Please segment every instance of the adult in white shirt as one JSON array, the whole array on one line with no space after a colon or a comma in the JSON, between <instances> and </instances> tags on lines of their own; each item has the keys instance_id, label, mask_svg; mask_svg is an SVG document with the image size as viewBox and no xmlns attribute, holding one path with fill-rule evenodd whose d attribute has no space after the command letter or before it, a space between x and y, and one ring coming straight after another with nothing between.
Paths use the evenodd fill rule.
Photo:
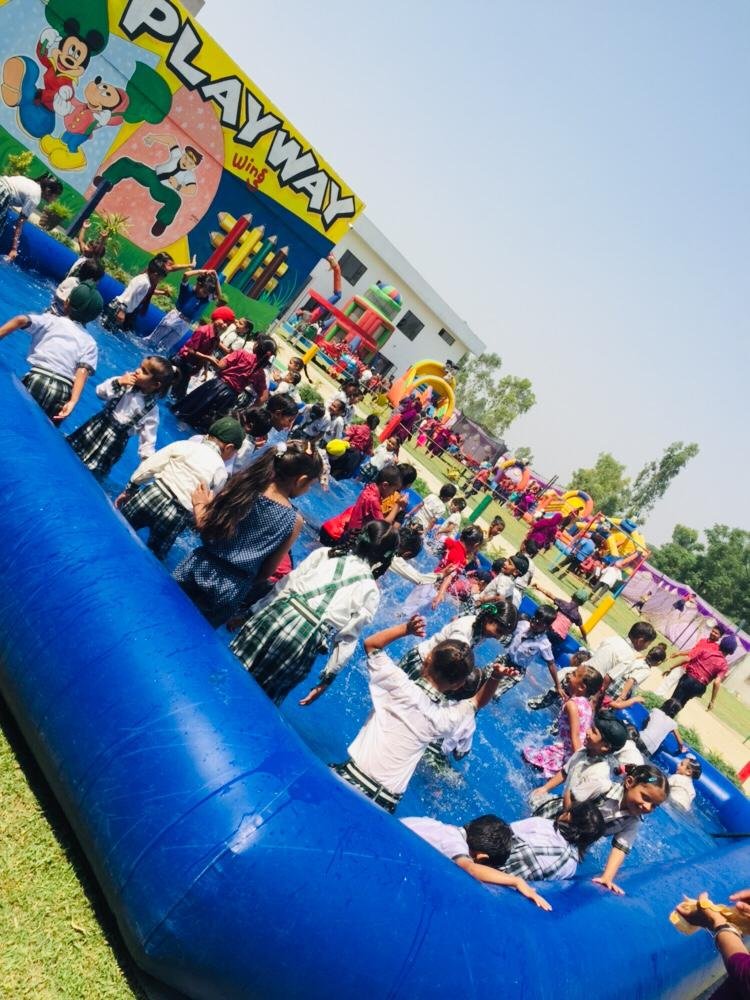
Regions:
<instances>
[{"instance_id":1,"label":"adult in white shirt","mask_svg":"<svg viewBox=\"0 0 750 1000\"><path fill-rule=\"evenodd\" d=\"M135 530L150 528L148 546L160 559L164 559L179 534L194 524L193 509L193 493L203 482L214 495L222 488L228 477L225 463L242 443L244 432L238 421L226 416L212 424L207 435L200 439L176 441L155 453L140 463L122 494L115 501L115 505Z\"/></svg>"}]
</instances>

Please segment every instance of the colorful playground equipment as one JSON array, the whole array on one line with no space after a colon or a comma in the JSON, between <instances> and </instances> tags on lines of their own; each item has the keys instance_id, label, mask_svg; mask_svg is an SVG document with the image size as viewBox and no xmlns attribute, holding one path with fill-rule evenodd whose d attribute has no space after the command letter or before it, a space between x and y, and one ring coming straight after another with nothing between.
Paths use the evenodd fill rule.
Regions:
<instances>
[{"instance_id":1,"label":"colorful playground equipment","mask_svg":"<svg viewBox=\"0 0 750 1000\"><path fill-rule=\"evenodd\" d=\"M545 492L540 499L533 514L525 514L525 519L530 522L544 512L560 512L565 516L571 513L575 513L584 519L588 520L594 512L594 502L590 495L583 491L570 490L561 494L553 489Z\"/></svg>"},{"instance_id":2,"label":"colorful playground equipment","mask_svg":"<svg viewBox=\"0 0 750 1000\"><path fill-rule=\"evenodd\" d=\"M319 352L330 360L341 358L345 354L358 361L369 362L383 347L395 329L393 320L403 306L401 295L394 287L378 282L367 289L363 296L353 295L340 310L335 306L341 297L341 272L338 264L331 254L328 259L334 273L334 294L327 299L313 288L307 289L307 298L318 304L308 318L309 328L316 323L321 323L321 330L310 345L304 356L304 362L308 362Z\"/></svg>"},{"instance_id":3,"label":"colorful playground equipment","mask_svg":"<svg viewBox=\"0 0 750 1000\"><path fill-rule=\"evenodd\" d=\"M395 408L403 398L422 388L428 393L435 392L439 398L436 407L436 417L445 422L452 416L455 408L455 395L453 387L446 378L446 372L444 363L432 360L426 360L417 363L410 367L402 377L395 381L388 395L388 400Z\"/></svg>"},{"instance_id":4,"label":"colorful playground equipment","mask_svg":"<svg viewBox=\"0 0 750 1000\"><path fill-rule=\"evenodd\" d=\"M443 363L432 360L426 360L417 363L409 368L405 374L395 381L386 399L395 409L404 398L416 392L423 397L424 403L435 393L438 398L435 408L435 417L444 423L449 420L455 410L455 394L452 386L446 377L446 369ZM378 437L383 441L390 437L400 418L399 412L395 412Z\"/></svg>"},{"instance_id":5,"label":"colorful playground equipment","mask_svg":"<svg viewBox=\"0 0 750 1000\"><path fill-rule=\"evenodd\" d=\"M513 457L501 461L496 467L495 476L495 481L499 485L504 479L512 485L513 491L520 492L525 491L529 484L532 476L532 471L529 465L521 462Z\"/></svg>"}]
</instances>

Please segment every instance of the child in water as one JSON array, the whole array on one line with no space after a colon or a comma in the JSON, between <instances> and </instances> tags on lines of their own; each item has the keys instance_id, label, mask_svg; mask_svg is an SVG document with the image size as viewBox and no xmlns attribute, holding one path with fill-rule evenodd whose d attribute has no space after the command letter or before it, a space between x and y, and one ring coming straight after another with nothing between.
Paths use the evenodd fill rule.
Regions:
<instances>
[{"instance_id":1,"label":"child in water","mask_svg":"<svg viewBox=\"0 0 750 1000\"><path fill-rule=\"evenodd\" d=\"M193 506L196 525L203 543L176 567L173 576L212 625L218 627L240 610L243 601L257 580L264 580L270 577L301 531L303 520L291 501L305 493L320 474L321 463L317 453L307 451L303 446L291 442L275 446L242 472L231 477L224 488L215 496L203 484L193 493Z\"/></svg>"},{"instance_id":2,"label":"child in water","mask_svg":"<svg viewBox=\"0 0 750 1000\"><path fill-rule=\"evenodd\" d=\"M506 874L498 869L508 861L513 838L512 827L494 815L483 815L462 826L457 826L426 817L408 817L401 820L403 824L478 881L488 884L502 886L514 889L545 911L551 911L551 905L520 877Z\"/></svg>"},{"instance_id":3,"label":"child in water","mask_svg":"<svg viewBox=\"0 0 750 1000\"><path fill-rule=\"evenodd\" d=\"M159 559L164 559L181 532L194 526L192 493L203 483L212 492L217 494L227 480L227 465L242 442L244 435L243 427L234 419L226 417L214 423L207 435L171 443L140 463L122 494L116 498L115 505L135 530L149 528L148 546Z\"/></svg>"},{"instance_id":4,"label":"child in water","mask_svg":"<svg viewBox=\"0 0 750 1000\"><path fill-rule=\"evenodd\" d=\"M538 817L520 820L510 824L513 837L508 859L501 867L501 871L528 880L564 880L573 878L588 848L604 834L605 822L598 805L591 802L585 802L562 812L554 820Z\"/></svg>"},{"instance_id":5,"label":"child in water","mask_svg":"<svg viewBox=\"0 0 750 1000\"><path fill-rule=\"evenodd\" d=\"M541 748L524 748L523 756L533 766L541 769L548 779L560 771L571 756L583 748L593 715L593 711L590 698L601 688L602 678L598 671L585 664L577 667L568 679L568 690L570 695L564 703L560 711L558 726L559 738L555 743Z\"/></svg>"},{"instance_id":6,"label":"child in water","mask_svg":"<svg viewBox=\"0 0 750 1000\"><path fill-rule=\"evenodd\" d=\"M95 341L84 327L100 315L103 303L99 293L87 285L80 285L71 293L65 308L65 315L57 316L52 313L19 315L0 326L0 340L18 330L25 330L31 335L31 345L26 358L31 367L21 381L30 394L49 417L57 423L67 418L76 406L88 377L95 372L98 359L98 349Z\"/></svg>"},{"instance_id":7,"label":"child in water","mask_svg":"<svg viewBox=\"0 0 750 1000\"><path fill-rule=\"evenodd\" d=\"M97 397L107 401L107 406L69 435L67 440L89 470L99 477L106 476L125 451L129 437L137 434L139 438L139 457L144 460L155 452L159 416L158 401L168 392L175 374L171 363L164 357L148 356L135 371L111 378L96 387Z\"/></svg>"},{"instance_id":8,"label":"child in water","mask_svg":"<svg viewBox=\"0 0 750 1000\"><path fill-rule=\"evenodd\" d=\"M412 681L383 650L386 646L408 635L424 636L425 620L416 615L406 623L383 630L365 640L370 692L374 709L349 748L349 759L333 768L340 776L390 813L395 810L428 745L440 739L443 752L466 754L470 749L475 726L475 714L491 700L500 675L494 672L471 699L446 704L443 699L448 693L464 686L474 667L472 651L466 643L454 640L439 643L424 661L419 682Z\"/></svg>"},{"instance_id":9,"label":"child in water","mask_svg":"<svg viewBox=\"0 0 750 1000\"><path fill-rule=\"evenodd\" d=\"M380 603L380 592L375 581L388 569L398 544L398 529L382 522L371 521L348 544L330 549L318 548L278 583L270 595L252 608L252 615L231 643L231 649L268 695L279 705L294 687L307 676L317 655L323 650L333 647L318 684L299 703L307 706L325 692L354 652L361 632L372 622Z\"/></svg>"}]
</instances>

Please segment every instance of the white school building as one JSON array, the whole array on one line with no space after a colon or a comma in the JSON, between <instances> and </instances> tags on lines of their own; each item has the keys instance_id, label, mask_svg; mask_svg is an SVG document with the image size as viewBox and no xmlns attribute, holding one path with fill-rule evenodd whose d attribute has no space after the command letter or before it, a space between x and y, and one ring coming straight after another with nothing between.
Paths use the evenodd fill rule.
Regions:
<instances>
[{"instance_id":1,"label":"white school building","mask_svg":"<svg viewBox=\"0 0 750 1000\"><path fill-rule=\"evenodd\" d=\"M458 362L468 354L480 355L487 346L450 307L366 215L361 215L333 251L340 265L342 274L342 299L337 305L340 309L354 294L361 295L378 280L397 289L401 295L404 305L394 320L396 328L383 348L380 357L386 363L377 365L378 369L400 374L417 361L428 359ZM326 261L321 261L312 272L310 286L327 298L332 294L331 269ZM287 317L307 298L303 292L285 313Z\"/></svg>"}]
</instances>

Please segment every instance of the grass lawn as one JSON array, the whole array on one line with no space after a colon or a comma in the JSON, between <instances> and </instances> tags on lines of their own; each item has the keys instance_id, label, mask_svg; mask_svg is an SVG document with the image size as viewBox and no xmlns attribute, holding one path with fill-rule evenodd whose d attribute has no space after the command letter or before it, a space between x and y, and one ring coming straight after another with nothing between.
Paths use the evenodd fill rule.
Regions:
<instances>
[{"instance_id":1,"label":"grass lawn","mask_svg":"<svg viewBox=\"0 0 750 1000\"><path fill-rule=\"evenodd\" d=\"M80 1000L86 996L100 1000L131 1000L144 997L135 979L135 972L113 921L70 829L4 704L0 704L0 881L0 993L4 998L44 1000Z\"/></svg>"}]
</instances>

